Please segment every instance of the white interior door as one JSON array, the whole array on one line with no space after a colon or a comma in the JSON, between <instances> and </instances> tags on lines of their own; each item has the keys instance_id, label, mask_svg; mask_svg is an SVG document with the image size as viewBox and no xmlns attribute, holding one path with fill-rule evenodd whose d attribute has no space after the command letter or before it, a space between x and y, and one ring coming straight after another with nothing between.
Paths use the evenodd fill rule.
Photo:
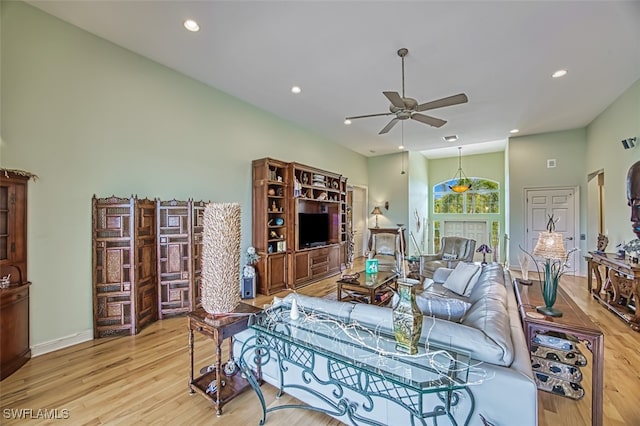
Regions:
<instances>
[{"instance_id":1,"label":"white interior door","mask_svg":"<svg viewBox=\"0 0 640 426\"><path fill-rule=\"evenodd\" d=\"M575 189L571 188L565 189L530 189L525 191L525 198L527 205L526 213L527 217L526 221L527 225L525 240L527 245L526 250L532 253L538 239L539 233L547 230L547 224L550 215L553 215L555 222L555 232L563 234L566 251L568 251L576 247L577 243L576 238L576 227L578 220L576 217L575 198ZM575 273L576 258L575 254L571 256L569 266L566 273Z\"/></svg>"},{"instance_id":2,"label":"white interior door","mask_svg":"<svg viewBox=\"0 0 640 426\"><path fill-rule=\"evenodd\" d=\"M367 228L366 223L367 216L366 211L366 188L354 186L352 189L352 227L354 238L354 257L364 256L365 250L365 237Z\"/></svg>"}]
</instances>

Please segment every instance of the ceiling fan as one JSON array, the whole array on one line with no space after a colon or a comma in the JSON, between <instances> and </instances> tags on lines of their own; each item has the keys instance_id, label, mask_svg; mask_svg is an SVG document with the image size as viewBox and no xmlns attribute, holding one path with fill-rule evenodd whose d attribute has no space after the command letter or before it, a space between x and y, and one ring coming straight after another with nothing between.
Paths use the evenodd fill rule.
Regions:
<instances>
[{"instance_id":1,"label":"ceiling fan","mask_svg":"<svg viewBox=\"0 0 640 426\"><path fill-rule=\"evenodd\" d=\"M401 120L412 119L425 124L438 128L444 125L447 121L438 118L419 113L420 112L469 102L467 96L463 93L420 104L413 98L405 97L404 78L404 59L408 52L407 48L402 48L397 51L398 56L402 57L402 97L398 92L388 91L382 92L391 103L389 110L391 112L347 117L344 119L348 120L380 116L396 115L378 134L384 134L388 132Z\"/></svg>"}]
</instances>

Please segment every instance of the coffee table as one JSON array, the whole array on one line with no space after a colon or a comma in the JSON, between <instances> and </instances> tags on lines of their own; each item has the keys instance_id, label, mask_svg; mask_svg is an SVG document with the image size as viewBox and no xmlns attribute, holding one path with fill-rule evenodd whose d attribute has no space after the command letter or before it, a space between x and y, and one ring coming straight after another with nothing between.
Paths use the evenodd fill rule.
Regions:
<instances>
[{"instance_id":1,"label":"coffee table","mask_svg":"<svg viewBox=\"0 0 640 426\"><path fill-rule=\"evenodd\" d=\"M557 290L557 298L554 307L558 309L564 314L560 317L550 317L539 314L536 310L536 306L544 304L540 282L535 280L532 285L523 285L516 279L514 283L521 319L523 323L527 344L530 351L532 341L537 334L544 334L550 332L559 332L574 336L585 345L592 354L592 426L599 426L603 425L603 374L604 352L604 336L602 332L560 286Z\"/></svg>"},{"instance_id":2,"label":"coffee table","mask_svg":"<svg viewBox=\"0 0 640 426\"><path fill-rule=\"evenodd\" d=\"M357 279L341 279L337 281L337 297L338 301L347 301L370 304L381 305L388 301L392 295L392 290L397 290L397 273L393 271L380 271L374 274L368 274L361 270Z\"/></svg>"}]
</instances>

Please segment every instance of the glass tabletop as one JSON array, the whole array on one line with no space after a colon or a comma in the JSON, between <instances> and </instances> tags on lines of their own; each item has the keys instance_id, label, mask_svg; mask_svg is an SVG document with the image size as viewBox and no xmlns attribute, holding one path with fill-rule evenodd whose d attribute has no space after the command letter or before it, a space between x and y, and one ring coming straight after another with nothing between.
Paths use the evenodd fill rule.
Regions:
<instances>
[{"instance_id":1,"label":"glass tabletop","mask_svg":"<svg viewBox=\"0 0 640 426\"><path fill-rule=\"evenodd\" d=\"M445 348L432 344L420 345L418 354L408 355L395 350L395 336L382 330L372 330L356 323L347 323L328 317L325 313L302 309L298 320L290 319L290 308L287 304L275 307L269 308L251 317L249 325L253 329L286 342L296 344L345 365L359 368L369 373L413 389L418 392L427 393L459 389L467 385L470 361L470 355L462 351Z\"/></svg>"},{"instance_id":2,"label":"glass tabletop","mask_svg":"<svg viewBox=\"0 0 640 426\"><path fill-rule=\"evenodd\" d=\"M359 275L358 278L352 279L347 279L341 278L338 282L343 284L347 284L355 286L359 286L368 288L376 288L387 284L393 280L398 276L396 272L392 271L380 271L377 273L367 273L363 270L358 272Z\"/></svg>"}]
</instances>

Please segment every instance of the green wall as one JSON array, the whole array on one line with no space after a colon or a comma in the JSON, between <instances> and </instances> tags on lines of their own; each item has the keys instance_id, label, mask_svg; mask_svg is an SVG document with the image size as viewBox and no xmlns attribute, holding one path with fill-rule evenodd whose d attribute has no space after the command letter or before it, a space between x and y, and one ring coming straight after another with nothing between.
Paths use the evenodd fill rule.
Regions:
<instances>
[{"instance_id":1,"label":"green wall","mask_svg":"<svg viewBox=\"0 0 640 426\"><path fill-rule=\"evenodd\" d=\"M368 214L372 211L375 206L381 207L382 215L378 217L379 227L384 228L397 228L397 224L408 224L408 207L409 203L408 192L408 171L407 154L398 153L368 158L368 165L369 188L368 197ZM375 227L375 216L369 215L369 227ZM389 201L389 210L384 209L384 205L385 201ZM401 173L404 169L405 173Z\"/></svg>"},{"instance_id":2,"label":"green wall","mask_svg":"<svg viewBox=\"0 0 640 426\"><path fill-rule=\"evenodd\" d=\"M417 255L420 253L427 253L427 232L428 228L427 224L428 210L430 203L428 196L429 192L428 161L421 153L409 153L409 207L408 212L407 227L409 234L406 235L408 251L408 255ZM415 246L411 237L412 235L415 239Z\"/></svg>"},{"instance_id":3,"label":"green wall","mask_svg":"<svg viewBox=\"0 0 640 426\"><path fill-rule=\"evenodd\" d=\"M638 80L587 127L586 164L585 175L602 169L604 173L605 222L604 227L609 239L607 250L613 252L617 244L636 238L631 229L630 210L627 205L626 188L626 177L629 167L635 162L640 160L640 80ZM626 150L622 148L621 140L632 137L637 137L636 147ZM591 250L595 248L597 233L589 229L587 247Z\"/></svg>"},{"instance_id":4,"label":"green wall","mask_svg":"<svg viewBox=\"0 0 640 426\"><path fill-rule=\"evenodd\" d=\"M510 261L512 266L516 266L519 253L519 245L525 248L525 190L532 188L577 187L579 200L580 212L579 219L580 223L579 234L584 234L586 227L586 200L587 194L585 166L586 162L586 128L512 138L509 142L509 167L511 171L510 180ZM547 168L547 159L556 159L556 168ZM585 241L579 239L577 234L579 250L584 253ZM578 253L575 258L581 258Z\"/></svg>"},{"instance_id":5,"label":"green wall","mask_svg":"<svg viewBox=\"0 0 640 426\"><path fill-rule=\"evenodd\" d=\"M94 194L103 197L113 195L205 200L240 202L242 210L242 248L251 244L251 160L267 156L287 161L295 161L347 175L351 184L368 185L366 158L332 142L156 63L65 23L24 3L3 1L1 28L1 167L29 170L41 178L29 184L28 232L29 279L33 282L31 304L31 341L35 354L55 347L56 342L87 338L92 326L91 221L91 199Z\"/></svg>"}]
</instances>

